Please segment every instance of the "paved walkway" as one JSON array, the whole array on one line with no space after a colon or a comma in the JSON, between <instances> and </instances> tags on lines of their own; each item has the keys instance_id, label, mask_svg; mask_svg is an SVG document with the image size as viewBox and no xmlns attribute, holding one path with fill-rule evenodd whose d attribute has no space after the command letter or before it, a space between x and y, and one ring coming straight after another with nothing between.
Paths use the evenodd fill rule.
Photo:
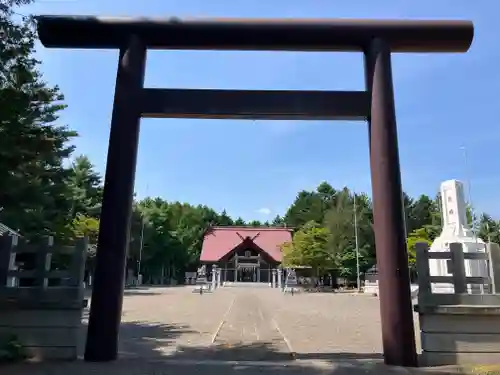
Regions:
<instances>
[{"instance_id":1,"label":"paved walkway","mask_svg":"<svg viewBox=\"0 0 500 375\"><path fill-rule=\"evenodd\" d=\"M397 369L388 369L381 365L381 341L378 299L370 296L319 294L308 294L284 295L276 289L264 288L221 288L213 293L201 295L191 292L192 288L178 287L174 288L147 288L126 291L120 334L120 360L114 363L100 364L78 362L63 364L18 365L0 368L1 375L35 375L142 374L195 374L199 372L218 375L247 372L287 372L293 374L367 373L392 373ZM82 330L82 349L86 331Z\"/></svg>"},{"instance_id":2,"label":"paved walkway","mask_svg":"<svg viewBox=\"0 0 500 375\"><path fill-rule=\"evenodd\" d=\"M229 360L245 360L249 361L268 360L289 360L293 359L286 341L283 335L279 330L274 319L273 314L259 297L261 290L247 290L237 294L221 323L220 330L214 335L214 345L222 350L215 351L219 354L215 358L223 358ZM234 349L228 354L227 349ZM225 353L222 357L221 353Z\"/></svg>"}]
</instances>

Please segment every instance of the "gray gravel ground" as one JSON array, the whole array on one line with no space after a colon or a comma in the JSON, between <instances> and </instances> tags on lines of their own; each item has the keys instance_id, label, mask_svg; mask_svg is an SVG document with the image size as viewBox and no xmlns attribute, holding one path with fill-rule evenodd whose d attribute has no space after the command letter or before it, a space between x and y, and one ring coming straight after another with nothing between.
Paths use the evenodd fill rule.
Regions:
<instances>
[{"instance_id":1,"label":"gray gravel ground","mask_svg":"<svg viewBox=\"0 0 500 375\"><path fill-rule=\"evenodd\" d=\"M44 375L137 374L195 374L199 372L217 375L274 372L286 371L291 374L308 374L407 373L405 369L387 368L381 364L381 341L378 299L372 296L341 294L308 294L284 295L276 289L264 288L221 288L213 293L201 295L192 292L191 287L175 287L171 288L146 288L127 290L125 295L120 338L120 360L112 363L96 364L82 362L64 363L22 364L0 368L1 375ZM82 349L86 331L82 330Z\"/></svg>"}]
</instances>

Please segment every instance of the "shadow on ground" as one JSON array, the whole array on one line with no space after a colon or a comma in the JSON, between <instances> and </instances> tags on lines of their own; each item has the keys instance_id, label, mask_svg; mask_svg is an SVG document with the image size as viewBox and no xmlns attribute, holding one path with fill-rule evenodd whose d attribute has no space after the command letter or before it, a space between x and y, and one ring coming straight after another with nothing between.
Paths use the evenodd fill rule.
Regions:
<instances>
[{"instance_id":1,"label":"shadow on ground","mask_svg":"<svg viewBox=\"0 0 500 375\"><path fill-rule=\"evenodd\" d=\"M165 294L160 291L149 291L134 289L125 289L124 292L124 296L153 296L163 294Z\"/></svg>"},{"instance_id":2,"label":"shadow on ground","mask_svg":"<svg viewBox=\"0 0 500 375\"><path fill-rule=\"evenodd\" d=\"M145 324L141 322L127 322L120 325L120 333L119 350L121 355L126 355L139 356L145 358L159 357L160 358L170 353L175 352L177 339L186 334L193 334L198 333L189 329L189 327L177 324ZM85 335L85 331L82 333Z\"/></svg>"},{"instance_id":3,"label":"shadow on ground","mask_svg":"<svg viewBox=\"0 0 500 375\"><path fill-rule=\"evenodd\" d=\"M131 322L123 322L120 324L119 341L119 349L120 355L129 356L136 356L144 358L163 358L164 356L176 351L176 343L178 339L184 335L191 334L196 334L199 332L191 330L188 326L180 324L171 324L149 323L137 321ZM82 327L80 341L78 350L79 356L83 357L85 348L87 325L89 314L89 309L85 309L83 316L84 323Z\"/></svg>"},{"instance_id":4,"label":"shadow on ground","mask_svg":"<svg viewBox=\"0 0 500 375\"><path fill-rule=\"evenodd\" d=\"M186 360L190 361L194 360L203 361L246 361L257 362L261 361L270 362L289 362L295 359L293 353L277 351L272 342L256 342L247 344L239 343L214 345L209 347L183 346L178 347L177 351L171 358L178 360Z\"/></svg>"},{"instance_id":5,"label":"shadow on ground","mask_svg":"<svg viewBox=\"0 0 500 375\"><path fill-rule=\"evenodd\" d=\"M147 286L126 286L124 290L124 296L138 295L151 296L155 295L164 294L164 290L172 288L173 289L186 287L183 285L149 285ZM84 294L85 298L91 298L92 293L92 289L93 288L89 287L85 289Z\"/></svg>"},{"instance_id":6,"label":"shadow on ground","mask_svg":"<svg viewBox=\"0 0 500 375\"><path fill-rule=\"evenodd\" d=\"M147 324L140 322L128 322L121 325L120 334L120 351L119 360L107 363L93 363L80 360L74 362L26 363L1 366L0 371L1 375L102 375L156 375L165 374L188 375L194 374L213 375L238 375L286 373L292 375L337 375L378 374L401 374L406 369L384 366L381 354L348 353L286 353L278 351L273 343L261 342L225 344L214 346L177 345L178 340L182 335L197 334L190 327L173 324Z\"/></svg>"}]
</instances>

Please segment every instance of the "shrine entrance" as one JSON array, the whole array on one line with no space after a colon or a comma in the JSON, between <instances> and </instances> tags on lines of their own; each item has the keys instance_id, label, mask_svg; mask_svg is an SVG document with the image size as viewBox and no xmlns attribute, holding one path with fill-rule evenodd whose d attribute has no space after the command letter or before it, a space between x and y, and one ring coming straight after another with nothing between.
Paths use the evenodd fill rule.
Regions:
<instances>
[{"instance_id":1,"label":"shrine entrance","mask_svg":"<svg viewBox=\"0 0 500 375\"><path fill-rule=\"evenodd\" d=\"M238 266L237 273L238 275L237 280L243 282L258 282L258 273L260 273L259 267L255 265L249 265L239 264Z\"/></svg>"},{"instance_id":2,"label":"shrine entrance","mask_svg":"<svg viewBox=\"0 0 500 375\"><path fill-rule=\"evenodd\" d=\"M47 48L120 49L106 170L97 257L85 355L87 361L108 361L117 359L118 337L122 307L126 257L128 245L140 124L141 117L156 118L202 118L308 120L359 120L368 122L375 238L379 276L379 290L384 362L391 365L416 366L417 362L404 226L401 182L391 63L391 53L440 52L466 52L470 47L473 37L473 24L467 21L365 20L280 20L216 19L182 20L175 18L159 20L90 17L86 16L41 16L37 18L40 41ZM180 50L261 50L284 51L358 52L364 53L366 91L268 91L159 89L143 88L147 48Z\"/></svg>"}]
</instances>

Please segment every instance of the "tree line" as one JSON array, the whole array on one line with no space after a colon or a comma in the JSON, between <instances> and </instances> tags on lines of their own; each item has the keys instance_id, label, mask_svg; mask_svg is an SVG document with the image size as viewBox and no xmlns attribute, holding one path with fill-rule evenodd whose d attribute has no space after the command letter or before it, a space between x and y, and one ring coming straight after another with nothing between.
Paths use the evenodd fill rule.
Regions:
<instances>
[{"instance_id":1,"label":"tree line","mask_svg":"<svg viewBox=\"0 0 500 375\"><path fill-rule=\"evenodd\" d=\"M86 155L77 155L73 141L79 135L68 126L61 123L59 117L66 107L63 94L57 85L52 85L45 81L39 69L41 62L35 58L35 22L30 16L20 16L15 13L16 6L29 4L32 0L3 0L0 9L0 222L18 231L27 239L33 241L51 235L59 242L70 242L83 235L88 236L93 246L89 250L89 258L92 262L98 235L103 186L102 178ZM183 272L197 266L205 231L212 225L286 226L296 229L293 241L283 246L285 261L290 264L299 263L312 266L318 273L334 268L344 277L354 278L356 268L356 236L358 241L360 263L362 272L372 266L376 258L374 242L372 205L368 194L351 192L347 187L337 189L324 181L313 191L300 191L286 212L267 222L251 221L231 217L226 211L219 212L207 206L171 201L156 197L134 201L130 237L129 268L141 271L148 278L182 278ZM404 194L405 218L410 264L414 264L414 244L419 241L432 241L441 231L441 219L439 199L424 195L414 198ZM481 239L500 242L500 223L485 213L473 219ZM355 235L354 216L356 210L357 236Z\"/></svg>"},{"instance_id":2,"label":"tree line","mask_svg":"<svg viewBox=\"0 0 500 375\"><path fill-rule=\"evenodd\" d=\"M284 216L284 220L288 225L298 228L293 237L293 241L283 245L284 263L290 266L297 265L307 265L313 268L318 275L334 269L338 275L352 280L356 279L358 256L361 273L365 272L376 263L375 241L373 229L373 212L371 198L365 193L355 193L346 187L336 191L328 182L323 182L313 191L301 191ZM414 272L416 260L415 245L419 242L431 243L441 233L442 225L441 203L439 193L434 198L424 195L414 198L403 192L404 220L409 266ZM467 217L469 224L478 236L486 242L500 242L500 221L494 219L486 213L475 214L472 207L467 207Z\"/></svg>"}]
</instances>

